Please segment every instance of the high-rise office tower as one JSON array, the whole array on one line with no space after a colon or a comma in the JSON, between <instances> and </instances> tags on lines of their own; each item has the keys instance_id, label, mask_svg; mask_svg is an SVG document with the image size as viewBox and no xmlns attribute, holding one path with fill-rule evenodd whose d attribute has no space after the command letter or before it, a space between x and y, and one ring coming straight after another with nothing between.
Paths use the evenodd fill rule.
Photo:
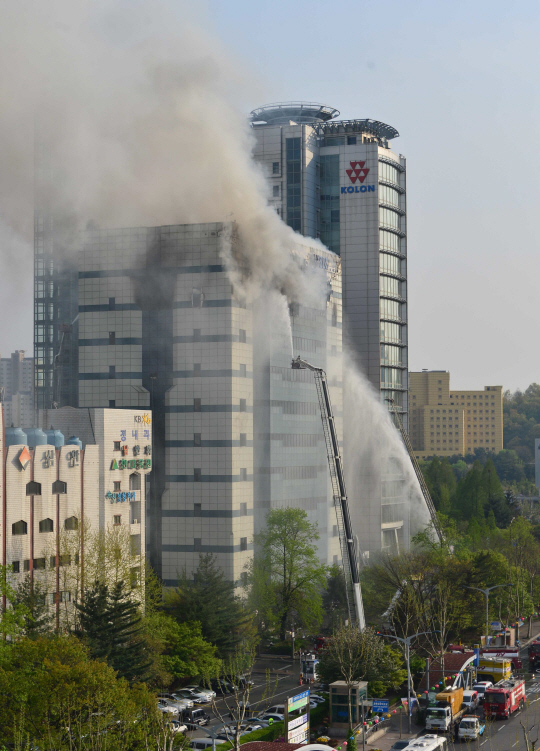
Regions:
<instances>
[{"instance_id":1,"label":"high-rise office tower","mask_svg":"<svg viewBox=\"0 0 540 751\"><path fill-rule=\"evenodd\" d=\"M288 225L305 236L319 238L330 249L341 256L342 268L344 328L345 337L372 385L380 391L382 400L392 398L408 427L407 363L407 267L405 158L392 150L389 141L399 135L393 127L371 119L338 120L339 111L327 106L300 101L263 106L251 112L251 122L256 139L255 158L265 168L270 184L270 202Z\"/></svg>"}]
</instances>

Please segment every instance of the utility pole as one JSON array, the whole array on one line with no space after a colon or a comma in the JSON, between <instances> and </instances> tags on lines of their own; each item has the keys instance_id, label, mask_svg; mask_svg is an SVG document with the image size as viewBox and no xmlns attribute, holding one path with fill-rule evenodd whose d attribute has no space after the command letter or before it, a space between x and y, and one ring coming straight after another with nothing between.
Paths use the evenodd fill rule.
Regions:
<instances>
[{"instance_id":1,"label":"utility pole","mask_svg":"<svg viewBox=\"0 0 540 751\"><path fill-rule=\"evenodd\" d=\"M419 636L434 633L440 633L439 629L434 631L418 632L408 637L404 638L392 635L382 634L378 634L383 637L394 639L405 645L405 649L407 669L407 700L408 722L408 733L411 734L411 682L410 659L410 647L412 640Z\"/></svg>"},{"instance_id":2,"label":"utility pole","mask_svg":"<svg viewBox=\"0 0 540 751\"><path fill-rule=\"evenodd\" d=\"M463 585L464 587L469 589L478 591L484 594L486 598L486 631L485 638L486 640L485 645L487 648L488 644L489 620L489 593L494 589L500 587L509 587L514 586L510 583L506 584L494 585L490 587L483 589L481 588Z\"/></svg>"}]
</instances>

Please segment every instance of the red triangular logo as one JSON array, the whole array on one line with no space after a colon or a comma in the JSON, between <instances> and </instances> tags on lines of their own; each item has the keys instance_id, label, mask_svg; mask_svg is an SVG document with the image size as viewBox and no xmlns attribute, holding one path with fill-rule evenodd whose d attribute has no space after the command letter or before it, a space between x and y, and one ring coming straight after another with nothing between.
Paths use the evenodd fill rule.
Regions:
<instances>
[{"instance_id":1,"label":"red triangular logo","mask_svg":"<svg viewBox=\"0 0 540 751\"><path fill-rule=\"evenodd\" d=\"M351 169L347 169L346 173L349 177L350 181L354 184L357 180L362 183L363 183L367 176L369 172L369 168L364 167L366 161L351 161L350 164Z\"/></svg>"}]
</instances>

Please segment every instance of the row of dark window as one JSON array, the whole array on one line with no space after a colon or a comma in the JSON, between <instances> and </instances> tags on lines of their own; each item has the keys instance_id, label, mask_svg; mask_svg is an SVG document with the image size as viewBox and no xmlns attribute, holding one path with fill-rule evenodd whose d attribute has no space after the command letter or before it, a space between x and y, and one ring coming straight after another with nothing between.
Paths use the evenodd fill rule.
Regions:
<instances>
[{"instance_id":1,"label":"row of dark window","mask_svg":"<svg viewBox=\"0 0 540 751\"><path fill-rule=\"evenodd\" d=\"M28 528L27 522L23 520L20 520L12 524L12 535L26 535ZM48 518L39 522L39 532L41 533L54 532L54 524L52 519ZM73 516L64 520L64 529L72 531L78 529L78 521L77 517Z\"/></svg>"},{"instance_id":2,"label":"row of dark window","mask_svg":"<svg viewBox=\"0 0 540 751\"><path fill-rule=\"evenodd\" d=\"M26 496L42 495L42 484L35 481L31 481L26 484ZM67 494L67 483L61 480L57 480L52 483L52 494Z\"/></svg>"},{"instance_id":3,"label":"row of dark window","mask_svg":"<svg viewBox=\"0 0 540 751\"><path fill-rule=\"evenodd\" d=\"M21 570L21 561L17 560L12 562L13 573L27 572L30 571L30 559L24 559L22 562L23 565ZM58 555L58 566L67 566L72 564L72 557L70 554ZM33 570L44 570L46 567L46 558L44 557L33 559ZM49 568L56 568L56 556L49 556ZM79 563L79 554L77 553L74 557L74 561L76 565Z\"/></svg>"}]
</instances>

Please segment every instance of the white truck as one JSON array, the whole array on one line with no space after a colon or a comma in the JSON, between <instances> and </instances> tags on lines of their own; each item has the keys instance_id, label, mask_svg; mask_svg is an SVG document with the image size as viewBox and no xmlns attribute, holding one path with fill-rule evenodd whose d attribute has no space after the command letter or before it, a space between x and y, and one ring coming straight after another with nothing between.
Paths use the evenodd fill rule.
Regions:
<instances>
[{"instance_id":1,"label":"white truck","mask_svg":"<svg viewBox=\"0 0 540 751\"><path fill-rule=\"evenodd\" d=\"M458 736L461 741L466 741L475 740L481 736L484 732L486 727L485 722L481 720L479 716L469 715L462 719L459 725Z\"/></svg>"},{"instance_id":2,"label":"white truck","mask_svg":"<svg viewBox=\"0 0 540 751\"><path fill-rule=\"evenodd\" d=\"M437 705L428 707L426 718L426 729L442 732L447 732L453 729L454 725L459 722L467 710L466 706L462 708L463 700L463 688L449 688L436 695Z\"/></svg>"}]
</instances>

